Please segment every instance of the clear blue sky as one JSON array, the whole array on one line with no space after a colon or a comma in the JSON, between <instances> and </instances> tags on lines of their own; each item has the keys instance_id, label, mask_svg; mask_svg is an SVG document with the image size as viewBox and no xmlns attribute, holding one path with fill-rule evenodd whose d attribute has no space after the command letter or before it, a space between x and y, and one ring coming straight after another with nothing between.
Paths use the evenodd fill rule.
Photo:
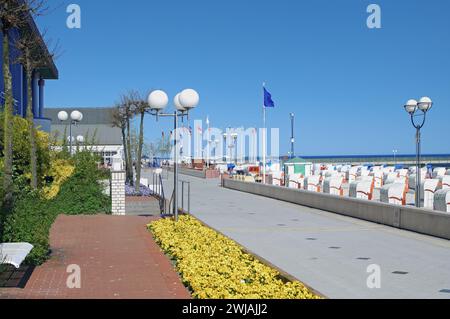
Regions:
<instances>
[{"instance_id":1,"label":"clear blue sky","mask_svg":"<svg viewBox=\"0 0 450 319\"><path fill-rule=\"evenodd\" d=\"M430 112L423 134L423 153L450 153L450 0L327 0L226 0L129 0L120 5L118 1L102 0L49 0L53 11L37 20L41 29L47 29L49 38L59 39L63 54L57 61L61 79L47 82L46 97L47 107L79 106L111 106L128 88L146 92L151 88L162 88L172 96L185 87L195 88L201 94L201 104L191 117L204 120L208 114L214 127L261 127L262 82L266 81L277 107L268 113L268 126L281 128L281 154L289 151L289 112L296 112L296 152L302 155L391 154L394 148L403 154L414 153L414 130L402 106L408 99L429 95L435 102L435 108ZM71 30L66 27L66 6L71 3L80 4L82 11L82 30ZM382 11L382 29L368 29L366 8L371 3L380 4ZM167 120L157 123L150 116L146 122L146 135L149 140L158 138L170 126Z\"/></svg>"}]
</instances>

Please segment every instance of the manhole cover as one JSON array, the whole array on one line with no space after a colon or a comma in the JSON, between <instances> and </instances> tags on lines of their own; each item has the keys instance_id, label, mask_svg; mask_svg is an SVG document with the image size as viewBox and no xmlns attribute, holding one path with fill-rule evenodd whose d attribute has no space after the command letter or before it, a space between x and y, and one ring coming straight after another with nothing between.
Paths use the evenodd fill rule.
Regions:
<instances>
[{"instance_id":1,"label":"manhole cover","mask_svg":"<svg viewBox=\"0 0 450 319\"><path fill-rule=\"evenodd\" d=\"M311 241L315 241L318 239L316 238L306 238L306 240Z\"/></svg>"},{"instance_id":2,"label":"manhole cover","mask_svg":"<svg viewBox=\"0 0 450 319\"><path fill-rule=\"evenodd\" d=\"M336 250L341 249L341 247L333 246L331 247L329 247L329 249L333 249Z\"/></svg>"},{"instance_id":3,"label":"manhole cover","mask_svg":"<svg viewBox=\"0 0 450 319\"><path fill-rule=\"evenodd\" d=\"M366 261L371 259L372 258L364 257L358 257L357 260L361 260Z\"/></svg>"},{"instance_id":4,"label":"manhole cover","mask_svg":"<svg viewBox=\"0 0 450 319\"><path fill-rule=\"evenodd\" d=\"M450 294L450 289L444 289L439 292L441 293L445 293Z\"/></svg>"}]
</instances>

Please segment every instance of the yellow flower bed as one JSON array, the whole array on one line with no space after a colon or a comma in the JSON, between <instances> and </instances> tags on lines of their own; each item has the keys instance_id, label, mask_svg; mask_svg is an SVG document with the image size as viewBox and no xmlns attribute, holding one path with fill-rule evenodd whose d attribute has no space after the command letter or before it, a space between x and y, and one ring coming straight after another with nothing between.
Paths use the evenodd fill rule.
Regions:
<instances>
[{"instance_id":1,"label":"yellow flower bed","mask_svg":"<svg viewBox=\"0 0 450 319\"><path fill-rule=\"evenodd\" d=\"M251 255L244 253L242 249L238 244L213 230L204 226L197 220L190 216L181 216L177 224L171 219L161 219L151 223L148 227L153 233L158 243L166 253L174 257L177 263L177 268L181 275L184 283L192 289L194 298L207 299L320 299L299 282L290 282L284 283L279 277L280 273L257 260Z\"/></svg>"},{"instance_id":2,"label":"yellow flower bed","mask_svg":"<svg viewBox=\"0 0 450 319\"><path fill-rule=\"evenodd\" d=\"M49 175L53 177L53 181L51 185L43 188L43 197L48 200L52 199L57 196L60 190L61 185L74 173L75 167L69 163L69 161L59 159L61 160L56 160L52 162L50 170Z\"/></svg>"}]
</instances>

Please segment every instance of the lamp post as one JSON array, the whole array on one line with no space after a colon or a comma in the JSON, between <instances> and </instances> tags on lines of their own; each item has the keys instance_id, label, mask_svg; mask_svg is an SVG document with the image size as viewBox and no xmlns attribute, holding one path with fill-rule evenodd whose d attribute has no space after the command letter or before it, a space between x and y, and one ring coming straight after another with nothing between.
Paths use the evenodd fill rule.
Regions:
<instances>
[{"instance_id":1,"label":"lamp post","mask_svg":"<svg viewBox=\"0 0 450 319\"><path fill-rule=\"evenodd\" d=\"M391 151L393 152L394 159L394 163L396 166L397 162L397 156L398 150L393 149L395 150Z\"/></svg>"},{"instance_id":2,"label":"lamp post","mask_svg":"<svg viewBox=\"0 0 450 319\"><path fill-rule=\"evenodd\" d=\"M74 139L72 135L72 125L76 125L83 120L83 114L76 110L70 114L69 129L70 153L71 157L73 153L72 150L73 141ZM65 111L60 111L58 114L58 119L62 122L69 120L69 116L67 112Z\"/></svg>"},{"instance_id":3,"label":"lamp post","mask_svg":"<svg viewBox=\"0 0 450 319\"><path fill-rule=\"evenodd\" d=\"M226 164L227 162L227 155L228 151L227 148L228 150L227 141L227 135L228 137L227 133L223 133L223 138L225 149L224 157L223 159Z\"/></svg>"},{"instance_id":4,"label":"lamp post","mask_svg":"<svg viewBox=\"0 0 450 319\"><path fill-rule=\"evenodd\" d=\"M294 127L295 115L294 113L290 113L291 125L291 146L290 157L292 160L295 156L294 150L295 144Z\"/></svg>"},{"instance_id":5,"label":"lamp post","mask_svg":"<svg viewBox=\"0 0 450 319\"><path fill-rule=\"evenodd\" d=\"M421 207L421 173L420 168L421 154L421 134L420 129L424 126L426 119L426 115L428 111L432 108L433 104L432 100L428 97L422 97L418 102L413 99L409 100L404 107L407 113L410 115L412 124L416 130L416 182L415 203L416 207Z\"/></svg>"},{"instance_id":6,"label":"lamp post","mask_svg":"<svg viewBox=\"0 0 450 319\"><path fill-rule=\"evenodd\" d=\"M151 92L148 97L148 103L150 107L150 114L156 117L158 122L159 117L173 117L174 123L174 179L173 202L173 214L177 222L178 220L178 165L177 140L178 118L184 119L184 117L189 118L189 111L195 108L199 102L199 95L194 89L186 89L176 95L173 100L175 108L174 113L164 113L163 110L168 105L169 99L166 93L161 90L156 90Z\"/></svg>"},{"instance_id":7,"label":"lamp post","mask_svg":"<svg viewBox=\"0 0 450 319\"><path fill-rule=\"evenodd\" d=\"M237 143L238 135L237 133L233 133L232 132L231 137L233 141L232 148L234 149L235 155L235 164L238 165L238 156ZM232 153L234 152L231 152L230 157L231 157L230 159L232 162Z\"/></svg>"},{"instance_id":8,"label":"lamp post","mask_svg":"<svg viewBox=\"0 0 450 319\"><path fill-rule=\"evenodd\" d=\"M220 141L219 139L216 139L212 141L214 152L214 157L213 155L214 163L215 165L217 162L217 146L219 145Z\"/></svg>"}]
</instances>

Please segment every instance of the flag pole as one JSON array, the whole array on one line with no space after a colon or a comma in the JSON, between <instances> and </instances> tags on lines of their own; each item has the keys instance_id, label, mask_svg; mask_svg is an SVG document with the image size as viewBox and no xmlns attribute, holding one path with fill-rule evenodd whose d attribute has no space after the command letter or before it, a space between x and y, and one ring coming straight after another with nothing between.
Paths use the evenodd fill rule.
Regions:
<instances>
[{"instance_id":1,"label":"flag pole","mask_svg":"<svg viewBox=\"0 0 450 319\"><path fill-rule=\"evenodd\" d=\"M263 139L263 180L262 178L263 184L266 184L266 114L265 99L264 95L265 81L263 84Z\"/></svg>"}]
</instances>

